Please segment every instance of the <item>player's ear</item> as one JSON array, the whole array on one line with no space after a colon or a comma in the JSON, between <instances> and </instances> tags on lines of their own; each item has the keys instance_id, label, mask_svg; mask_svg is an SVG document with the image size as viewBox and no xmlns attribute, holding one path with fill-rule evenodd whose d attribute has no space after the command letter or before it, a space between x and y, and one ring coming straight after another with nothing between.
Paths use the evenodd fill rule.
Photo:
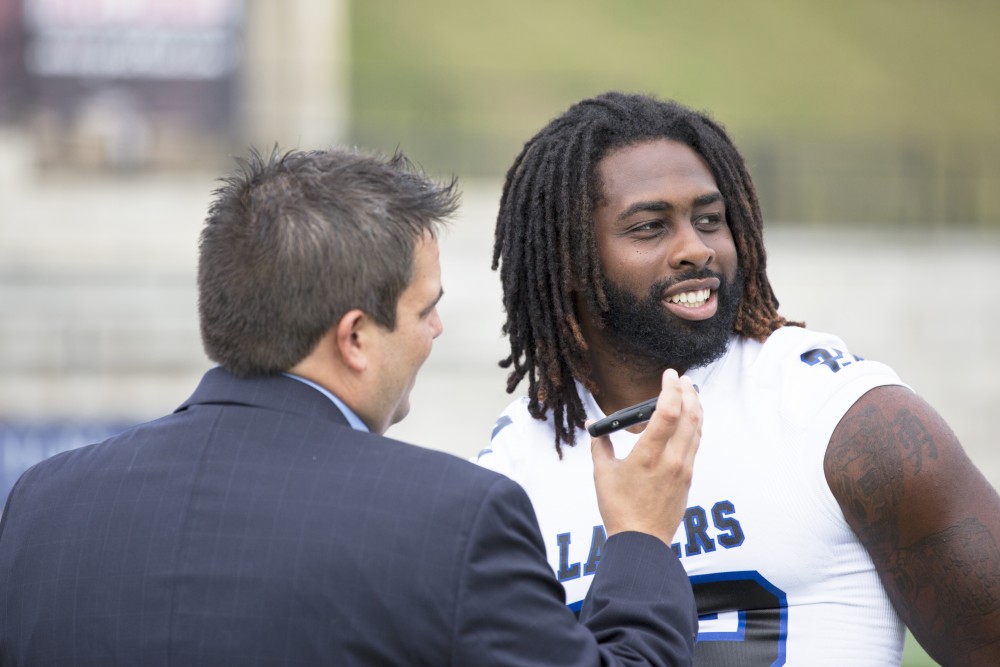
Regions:
<instances>
[{"instance_id":1,"label":"player's ear","mask_svg":"<svg viewBox=\"0 0 1000 667\"><path fill-rule=\"evenodd\" d=\"M369 316L359 309L354 309L347 312L335 326L334 335L336 347L341 358L346 366L358 372L366 370L368 366L368 351L371 329L376 324Z\"/></svg>"}]
</instances>

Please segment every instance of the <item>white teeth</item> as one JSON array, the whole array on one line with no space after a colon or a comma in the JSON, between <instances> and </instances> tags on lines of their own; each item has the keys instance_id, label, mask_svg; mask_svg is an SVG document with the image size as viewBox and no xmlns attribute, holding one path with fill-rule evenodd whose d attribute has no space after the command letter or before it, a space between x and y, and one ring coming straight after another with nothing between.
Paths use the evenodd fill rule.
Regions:
<instances>
[{"instance_id":1,"label":"white teeth","mask_svg":"<svg viewBox=\"0 0 1000 667\"><path fill-rule=\"evenodd\" d=\"M680 293L669 297L669 301L673 303L683 305L689 307L696 307L706 304L711 292L708 288L696 291Z\"/></svg>"}]
</instances>

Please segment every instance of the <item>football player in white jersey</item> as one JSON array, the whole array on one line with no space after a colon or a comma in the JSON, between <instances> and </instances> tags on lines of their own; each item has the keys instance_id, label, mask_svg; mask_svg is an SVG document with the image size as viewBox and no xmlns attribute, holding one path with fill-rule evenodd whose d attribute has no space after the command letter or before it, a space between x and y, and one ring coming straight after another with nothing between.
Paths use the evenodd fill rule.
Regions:
<instances>
[{"instance_id":1,"label":"football player in white jersey","mask_svg":"<svg viewBox=\"0 0 1000 667\"><path fill-rule=\"evenodd\" d=\"M852 355L842 341L782 318L767 276L760 206L744 161L723 128L705 114L644 95L608 93L575 104L526 143L507 175L500 204L493 262L500 269L510 346L508 392L527 379L527 395L504 411L479 462L519 481L532 497L552 567L565 587L570 606L582 600L596 569L606 534L595 502L587 422L655 396L665 368L685 373L700 389L705 421L687 512L673 544L693 583L700 616L696 665L899 665L906 625L931 656L943 664L1000 665L1000 499L938 414L883 364ZM626 456L643 427L638 425L611 435L617 457Z\"/></svg>"}]
</instances>

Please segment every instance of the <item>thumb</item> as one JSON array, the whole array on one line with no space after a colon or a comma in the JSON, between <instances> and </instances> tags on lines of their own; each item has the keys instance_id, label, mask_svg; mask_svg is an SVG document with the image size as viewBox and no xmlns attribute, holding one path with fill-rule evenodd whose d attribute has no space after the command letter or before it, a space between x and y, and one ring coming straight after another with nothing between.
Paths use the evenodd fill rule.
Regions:
<instances>
[{"instance_id":1,"label":"thumb","mask_svg":"<svg viewBox=\"0 0 1000 667\"><path fill-rule=\"evenodd\" d=\"M616 459L613 446L609 435L604 435L596 437L592 437L591 447L592 451L592 456L595 468L608 465Z\"/></svg>"}]
</instances>

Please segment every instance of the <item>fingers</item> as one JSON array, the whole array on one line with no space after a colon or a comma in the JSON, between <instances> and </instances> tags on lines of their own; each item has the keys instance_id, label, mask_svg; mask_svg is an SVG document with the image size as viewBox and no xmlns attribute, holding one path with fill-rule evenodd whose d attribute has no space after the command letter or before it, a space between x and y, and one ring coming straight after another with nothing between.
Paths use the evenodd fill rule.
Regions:
<instances>
[{"instance_id":1,"label":"fingers","mask_svg":"<svg viewBox=\"0 0 1000 667\"><path fill-rule=\"evenodd\" d=\"M632 452L639 457L659 457L665 446L673 441L679 442L681 447L685 447L684 454L694 456L686 450L692 445L696 448L700 433L702 416L701 405L695 387L689 378L680 376L671 368L664 372L656 409Z\"/></svg>"},{"instance_id":2,"label":"fingers","mask_svg":"<svg viewBox=\"0 0 1000 667\"><path fill-rule=\"evenodd\" d=\"M695 454L700 440L702 409L695 387L688 378L679 378L675 371L669 370L664 372L656 409L632 450L624 459L616 458L609 435L592 438L592 453L594 464L594 478L599 507L608 537L623 531L632 530L651 534L669 545L685 512L688 492L692 481Z\"/></svg>"},{"instance_id":3,"label":"fingers","mask_svg":"<svg viewBox=\"0 0 1000 667\"><path fill-rule=\"evenodd\" d=\"M687 457L692 460L699 446L703 421L703 408L696 388L688 377L683 377L679 379L682 384L682 405L681 414L675 428L673 437L675 442L679 443Z\"/></svg>"},{"instance_id":4,"label":"fingers","mask_svg":"<svg viewBox=\"0 0 1000 667\"><path fill-rule=\"evenodd\" d=\"M660 419L656 420L656 425L652 424L659 431L665 428L672 430L676 428L677 422L680 417L683 406L683 386L676 371L668 368L663 374L661 381L661 390L657 403L657 408L652 417L659 413Z\"/></svg>"},{"instance_id":5,"label":"fingers","mask_svg":"<svg viewBox=\"0 0 1000 667\"><path fill-rule=\"evenodd\" d=\"M663 374L656 407L647 425L628 458L636 462L643 461L650 463L661 457L667 448L672 448L677 459L681 461L688 461L693 459L701 434L702 410L696 387L688 377L679 377L675 370L669 368ZM595 466L605 466L617 460L609 435L592 438L592 455Z\"/></svg>"},{"instance_id":6,"label":"fingers","mask_svg":"<svg viewBox=\"0 0 1000 667\"><path fill-rule=\"evenodd\" d=\"M604 436L592 437L592 454L595 470L601 469L613 463L616 459L614 449L609 435L602 435Z\"/></svg>"}]
</instances>

